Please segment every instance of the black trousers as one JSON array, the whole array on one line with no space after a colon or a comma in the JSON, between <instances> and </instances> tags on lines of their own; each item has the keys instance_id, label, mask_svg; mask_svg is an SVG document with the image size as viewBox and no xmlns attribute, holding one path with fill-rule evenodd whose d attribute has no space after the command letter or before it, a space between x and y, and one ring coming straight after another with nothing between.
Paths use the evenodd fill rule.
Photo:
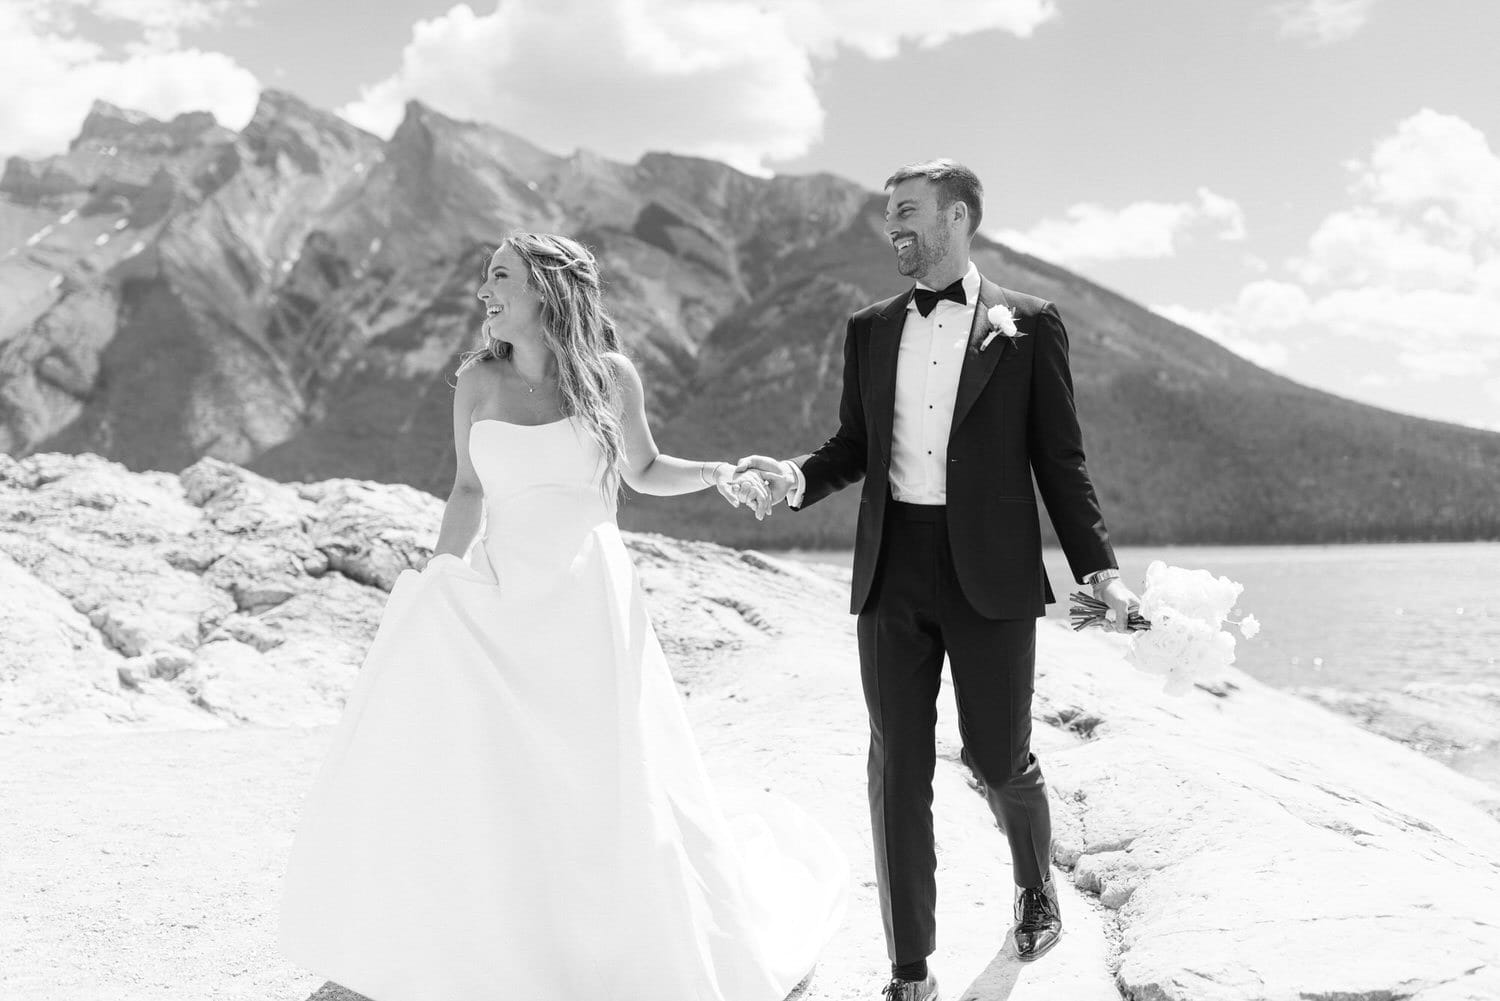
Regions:
<instances>
[{"instance_id":1,"label":"black trousers","mask_svg":"<svg viewBox=\"0 0 1500 1001\"><path fill-rule=\"evenodd\" d=\"M890 961L901 965L924 959L935 950L936 862L931 804L935 759L936 703L945 653L949 659L965 762L982 782L990 808L1009 842L1017 885L1039 887L1047 875L1050 852L1050 813L1041 769L1030 749L1036 619L994 620L981 617L963 597L953 566L943 507L887 502L882 553L871 597L857 624L863 688L870 720L868 784L877 877Z\"/></svg>"}]
</instances>

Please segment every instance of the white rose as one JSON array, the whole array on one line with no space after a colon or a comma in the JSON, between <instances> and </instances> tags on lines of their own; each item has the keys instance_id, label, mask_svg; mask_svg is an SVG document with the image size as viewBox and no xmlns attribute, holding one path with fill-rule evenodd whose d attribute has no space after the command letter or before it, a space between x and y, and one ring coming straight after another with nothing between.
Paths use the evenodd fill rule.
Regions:
<instances>
[{"instance_id":1,"label":"white rose","mask_svg":"<svg viewBox=\"0 0 1500 1001\"><path fill-rule=\"evenodd\" d=\"M1017 335L1017 329L1013 315L1009 309L1002 305L996 305L989 308L986 314L987 320L991 328L999 331L1007 337L1013 337Z\"/></svg>"}]
</instances>

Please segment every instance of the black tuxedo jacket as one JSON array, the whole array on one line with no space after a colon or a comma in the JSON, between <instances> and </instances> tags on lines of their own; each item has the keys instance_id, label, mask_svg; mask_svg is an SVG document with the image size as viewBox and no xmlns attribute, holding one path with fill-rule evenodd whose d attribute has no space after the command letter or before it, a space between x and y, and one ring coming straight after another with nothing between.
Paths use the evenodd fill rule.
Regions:
<instances>
[{"instance_id":1,"label":"black tuxedo jacket","mask_svg":"<svg viewBox=\"0 0 1500 1001\"><path fill-rule=\"evenodd\" d=\"M1066 332L1053 303L1007 290L982 277L978 305L961 369L948 448L946 517L953 561L964 594L979 614L996 619L1041 616L1054 596L1043 565L1033 475L1075 577L1116 565L1096 495L1088 475L1074 402ZM813 453L796 458L807 483L799 510L864 477L854 554L851 611L859 614L869 598L880 555L889 485L898 349L912 290L854 313L848 321L844 349L844 374L838 431ZM1019 334L1014 340L999 334L982 351L979 344L989 329L985 313L994 304L1012 308Z\"/></svg>"}]
</instances>

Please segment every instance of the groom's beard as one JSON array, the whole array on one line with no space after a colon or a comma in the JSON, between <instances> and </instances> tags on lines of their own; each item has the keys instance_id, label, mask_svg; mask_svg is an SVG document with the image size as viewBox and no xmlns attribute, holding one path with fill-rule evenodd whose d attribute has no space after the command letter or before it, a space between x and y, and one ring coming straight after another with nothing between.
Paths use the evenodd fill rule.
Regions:
<instances>
[{"instance_id":1,"label":"groom's beard","mask_svg":"<svg viewBox=\"0 0 1500 1001\"><path fill-rule=\"evenodd\" d=\"M905 277L912 277L921 280L947 255L950 245L949 233L945 230L939 229L933 236L930 242L926 236L916 233L909 234L915 238L914 246L904 255L898 253L897 258L898 273Z\"/></svg>"}]
</instances>

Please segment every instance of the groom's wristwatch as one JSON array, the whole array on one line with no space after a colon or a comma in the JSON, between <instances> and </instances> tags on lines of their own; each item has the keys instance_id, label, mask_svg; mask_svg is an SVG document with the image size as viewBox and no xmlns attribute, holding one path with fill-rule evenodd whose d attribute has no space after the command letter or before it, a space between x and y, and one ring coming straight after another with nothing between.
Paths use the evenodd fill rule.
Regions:
<instances>
[{"instance_id":1,"label":"groom's wristwatch","mask_svg":"<svg viewBox=\"0 0 1500 1001\"><path fill-rule=\"evenodd\" d=\"M1108 568L1088 574L1083 581L1091 586L1096 593L1107 581L1120 579L1121 575L1117 568Z\"/></svg>"}]
</instances>

